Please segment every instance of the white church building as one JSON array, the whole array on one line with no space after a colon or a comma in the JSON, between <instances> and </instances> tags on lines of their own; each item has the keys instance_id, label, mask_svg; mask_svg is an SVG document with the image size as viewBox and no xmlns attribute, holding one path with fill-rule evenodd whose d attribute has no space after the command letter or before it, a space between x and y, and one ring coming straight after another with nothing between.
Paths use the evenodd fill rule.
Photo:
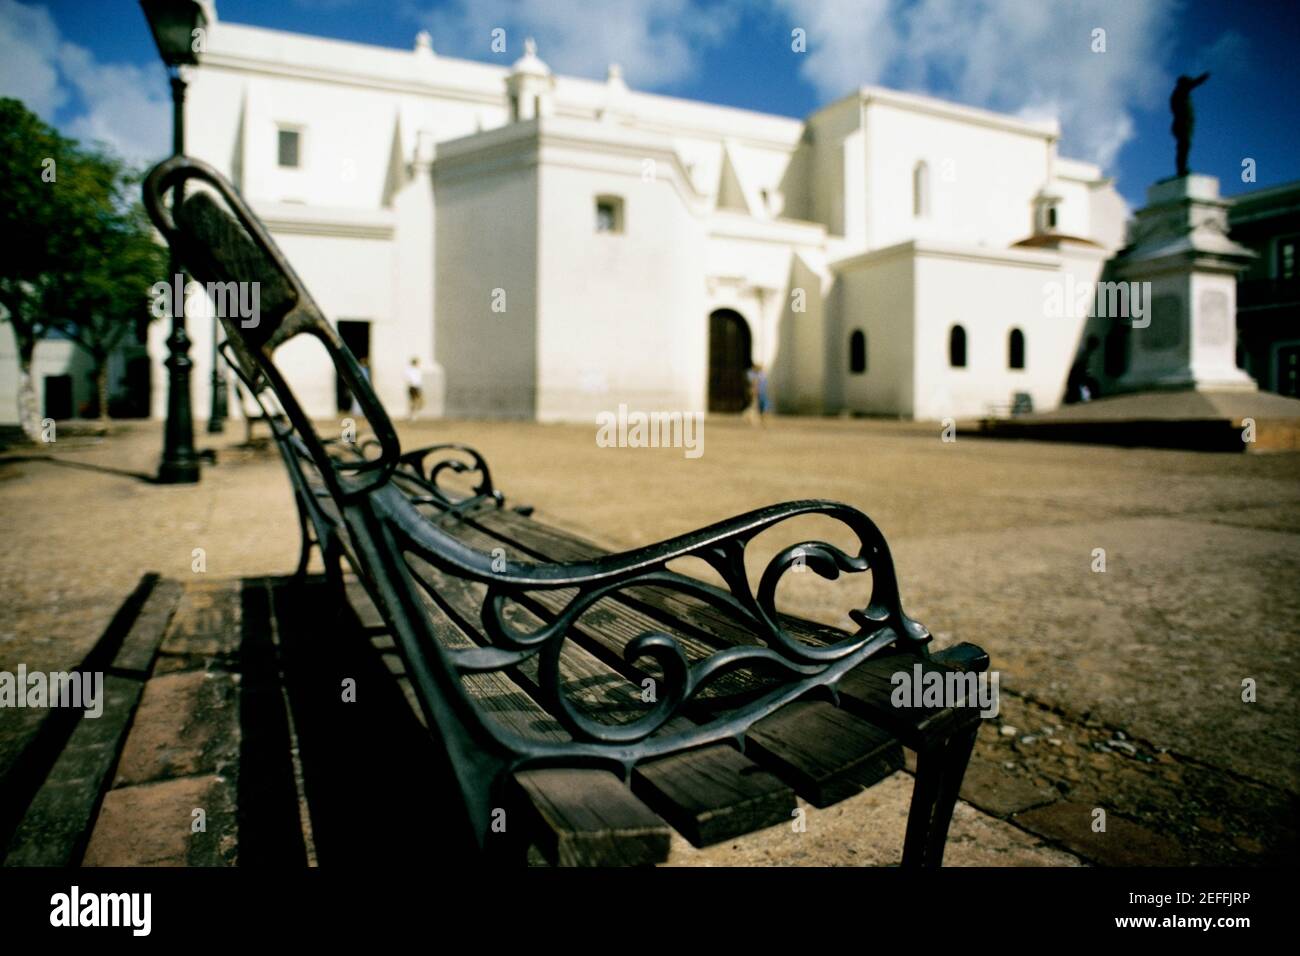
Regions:
<instances>
[{"instance_id":1,"label":"white church building","mask_svg":"<svg viewBox=\"0 0 1300 956\"><path fill-rule=\"evenodd\" d=\"M554 75L529 42L511 67L444 57L426 33L407 52L221 22L212 23L187 98L186 147L230 177L268 226L328 316L369 366L378 394L397 416L406 409L406 370L415 357L424 373L427 415L587 420L621 405L644 411L739 411L751 362L766 367L778 411L808 414L862 413L925 419L982 415L1027 394L1037 410L1059 405L1087 318L1055 315L1043 306L1051 290L1092 282L1123 241L1127 209L1101 168L1058 156L1059 127L874 87L857 89L801 120L629 90L615 65L604 82ZM334 418L347 406L323 357L305 346L295 361L301 401L314 416ZM194 406L200 417L209 408L211 325L192 318ZM165 413L165 320L151 326L154 414Z\"/></svg>"}]
</instances>

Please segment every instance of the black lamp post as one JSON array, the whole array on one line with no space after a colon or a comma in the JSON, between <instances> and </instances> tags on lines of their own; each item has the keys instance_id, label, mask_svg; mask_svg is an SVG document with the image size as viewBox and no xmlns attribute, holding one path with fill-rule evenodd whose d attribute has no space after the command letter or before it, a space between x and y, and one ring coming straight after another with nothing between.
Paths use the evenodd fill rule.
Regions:
<instances>
[{"instance_id":1,"label":"black lamp post","mask_svg":"<svg viewBox=\"0 0 1300 956\"><path fill-rule=\"evenodd\" d=\"M162 483L194 483L200 480L199 460L194 447L190 386L192 362L188 354L191 345L186 330L183 303L173 303L172 332L168 340L169 356L165 363L169 369L167 418L165 423L164 448L157 479ZM197 63L195 31L206 26L207 16L198 0L140 0L162 59L168 68L173 99L173 155L184 153L184 101L186 84L180 67ZM168 258L172 277L180 273L180 265L173 250ZM173 192L173 209L178 208L183 198L183 188L178 185Z\"/></svg>"}]
</instances>

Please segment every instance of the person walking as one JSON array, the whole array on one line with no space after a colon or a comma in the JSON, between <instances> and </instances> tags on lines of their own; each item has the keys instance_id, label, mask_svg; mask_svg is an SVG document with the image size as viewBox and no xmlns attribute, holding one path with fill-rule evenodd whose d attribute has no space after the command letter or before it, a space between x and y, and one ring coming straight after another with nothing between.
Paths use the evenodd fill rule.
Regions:
<instances>
[{"instance_id":1,"label":"person walking","mask_svg":"<svg viewBox=\"0 0 1300 956\"><path fill-rule=\"evenodd\" d=\"M760 363L754 363L751 368L746 374L750 393L750 403L746 410L746 415L752 425L765 424L770 405L767 374Z\"/></svg>"},{"instance_id":2,"label":"person walking","mask_svg":"<svg viewBox=\"0 0 1300 956\"><path fill-rule=\"evenodd\" d=\"M414 421L423 407L422 376L418 357L412 357L406 373L408 388L409 420Z\"/></svg>"}]
</instances>

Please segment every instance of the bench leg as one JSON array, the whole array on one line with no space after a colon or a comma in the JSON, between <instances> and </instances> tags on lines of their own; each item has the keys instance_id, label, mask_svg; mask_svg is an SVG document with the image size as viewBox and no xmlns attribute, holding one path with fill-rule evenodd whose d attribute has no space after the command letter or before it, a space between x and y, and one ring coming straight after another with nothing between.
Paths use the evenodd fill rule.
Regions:
<instances>
[{"instance_id":1,"label":"bench leg","mask_svg":"<svg viewBox=\"0 0 1300 956\"><path fill-rule=\"evenodd\" d=\"M332 540L320 548L327 581L332 592L346 603L347 597L346 585L343 572L341 550L339 546Z\"/></svg>"},{"instance_id":2,"label":"bench leg","mask_svg":"<svg viewBox=\"0 0 1300 956\"><path fill-rule=\"evenodd\" d=\"M909 868L941 866L950 822L965 771L972 752L979 726L959 734L933 749L918 753L917 770L905 838L902 865Z\"/></svg>"},{"instance_id":3,"label":"bench leg","mask_svg":"<svg viewBox=\"0 0 1300 956\"><path fill-rule=\"evenodd\" d=\"M293 576L300 579L305 577L309 565L312 547L315 543L311 535L307 519L303 512L300 506L298 512L300 526L300 536L301 542L299 562Z\"/></svg>"}]
</instances>

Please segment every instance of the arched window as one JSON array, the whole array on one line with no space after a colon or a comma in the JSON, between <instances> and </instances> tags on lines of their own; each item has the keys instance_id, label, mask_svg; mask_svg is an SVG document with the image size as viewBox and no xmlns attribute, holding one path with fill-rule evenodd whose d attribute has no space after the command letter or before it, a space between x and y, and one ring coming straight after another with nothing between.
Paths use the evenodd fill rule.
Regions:
<instances>
[{"instance_id":1,"label":"arched window","mask_svg":"<svg viewBox=\"0 0 1300 956\"><path fill-rule=\"evenodd\" d=\"M924 217L929 215L930 208L928 164L922 160L915 165L913 173L913 211L915 217Z\"/></svg>"},{"instance_id":2,"label":"arched window","mask_svg":"<svg viewBox=\"0 0 1300 956\"><path fill-rule=\"evenodd\" d=\"M954 325L950 331L949 352L950 367L963 368L967 366L967 345L965 329L960 325Z\"/></svg>"},{"instance_id":3,"label":"arched window","mask_svg":"<svg viewBox=\"0 0 1300 956\"><path fill-rule=\"evenodd\" d=\"M1008 346L1008 368L1013 369L1025 369L1025 340L1022 331L1014 327L1010 332Z\"/></svg>"},{"instance_id":4,"label":"arched window","mask_svg":"<svg viewBox=\"0 0 1300 956\"><path fill-rule=\"evenodd\" d=\"M867 369L867 351L865 334L860 330L856 330L851 334L849 343L850 363L850 373L855 374L864 374Z\"/></svg>"}]
</instances>

